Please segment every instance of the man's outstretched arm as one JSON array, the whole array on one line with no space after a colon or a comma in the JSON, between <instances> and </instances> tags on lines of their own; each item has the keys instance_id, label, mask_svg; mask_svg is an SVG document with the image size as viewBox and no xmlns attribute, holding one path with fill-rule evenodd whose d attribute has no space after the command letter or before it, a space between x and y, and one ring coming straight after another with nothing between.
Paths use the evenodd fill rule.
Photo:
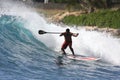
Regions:
<instances>
[{"instance_id":1,"label":"man's outstretched arm","mask_svg":"<svg viewBox=\"0 0 120 80\"><path fill-rule=\"evenodd\" d=\"M80 34L78 33L73 33L72 35L75 37L76 37Z\"/></svg>"},{"instance_id":2,"label":"man's outstretched arm","mask_svg":"<svg viewBox=\"0 0 120 80\"><path fill-rule=\"evenodd\" d=\"M64 34L62 33L59 35L62 36Z\"/></svg>"}]
</instances>

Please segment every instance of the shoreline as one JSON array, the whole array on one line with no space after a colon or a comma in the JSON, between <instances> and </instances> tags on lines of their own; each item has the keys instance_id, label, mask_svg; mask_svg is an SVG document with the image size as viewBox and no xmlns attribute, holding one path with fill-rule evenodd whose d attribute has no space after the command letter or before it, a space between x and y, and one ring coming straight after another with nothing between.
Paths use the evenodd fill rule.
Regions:
<instances>
[{"instance_id":1,"label":"shoreline","mask_svg":"<svg viewBox=\"0 0 120 80\"><path fill-rule=\"evenodd\" d=\"M78 11L68 12L67 10L63 10L57 9L58 10L54 9L48 9L34 8L38 13L43 14L47 21L47 22L52 23L59 25L60 25L64 26L65 24L60 21L64 18L64 17L69 15L73 15L77 16L81 14L86 14L86 11ZM85 31L93 31L104 32L109 33L114 36L120 36L120 29L108 28L110 27L99 28L96 26L85 26L83 27L87 30Z\"/></svg>"}]
</instances>

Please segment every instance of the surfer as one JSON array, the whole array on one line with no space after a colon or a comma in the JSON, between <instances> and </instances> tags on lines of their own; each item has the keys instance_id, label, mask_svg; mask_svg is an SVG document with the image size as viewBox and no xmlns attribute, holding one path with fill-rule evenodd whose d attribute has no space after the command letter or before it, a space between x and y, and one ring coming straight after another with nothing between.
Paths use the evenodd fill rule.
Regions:
<instances>
[{"instance_id":1,"label":"surfer","mask_svg":"<svg viewBox=\"0 0 120 80\"><path fill-rule=\"evenodd\" d=\"M62 50L64 55L66 55L65 49L66 49L68 45L73 55L74 56L75 56L74 51L74 49L72 47L72 36L76 37L80 34L78 32L77 34L70 32L70 29L68 28L67 27L66 32L61 33L60 36L64 36L65 40L61 48L61 50Z\"/></svg>"}]
</instances>

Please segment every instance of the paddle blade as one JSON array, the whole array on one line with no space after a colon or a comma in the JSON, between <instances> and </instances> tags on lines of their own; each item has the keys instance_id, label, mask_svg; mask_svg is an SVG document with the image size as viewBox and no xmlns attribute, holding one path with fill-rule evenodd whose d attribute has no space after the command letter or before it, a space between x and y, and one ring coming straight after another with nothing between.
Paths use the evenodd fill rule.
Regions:
<instances>
[{"instance_id":1,"label":"paddle blade","mask_svg":"<svg viewBox=\"0 0 120 80\"><path fill-rule=\"evenodd\" d=\"M43 34L48 33L42 30L39 30L38 32L39 34Z\"/></svg>"}]
</instances>

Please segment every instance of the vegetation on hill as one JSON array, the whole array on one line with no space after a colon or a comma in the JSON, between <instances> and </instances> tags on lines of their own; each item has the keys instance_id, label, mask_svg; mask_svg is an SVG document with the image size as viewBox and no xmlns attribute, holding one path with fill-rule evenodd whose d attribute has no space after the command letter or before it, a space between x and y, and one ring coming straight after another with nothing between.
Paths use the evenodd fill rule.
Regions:
<instances>
[{"instance_id":1,"label":"vegetation on hill","mask_svg":"<svg viewBox=\"0 0 120 80\"><path fill-rule=\"evenodd\" d=\"M65 18L61 21L64 23L70 25L85 26L94 26L103 27L116 28L120 28L120 9L116 10L117 11L110 10L110 6L111 8L113 3L112 1L114 0L49 0L49 3L48 4L43 5L46 7L47 7L50 2L51 3L62 3L62 4L60 4L61 7L62 5L63 4L67 5L64 10L67 10L67 8L69 12L73 11L73 12L77 10L78 11L84 11L89 14L81 14L78 16L72 15L64 17ZM34 0L32 1L38 2L45 1L43 0ZM58 4L57 5L57 6L52 6L57 8L58 5ZM50 14L49 12L46 13ZM117 3L120 1L116 2ZM98 10L97 12L95 11Z\"/></svg>"},{"instance_id":2,"label":"vegetation on hill","mask_svg":"<svg viewBox=\"0 0 120 80\"><path fill-rule=\"evenodd\" d=\"M78 16L74 16L74 15L63 17L65 18L61 21L64 23L68 25L71 25L84 26L82 25L87 26L94 26L103 27L116 28L120 28L120 10L113 11L109 10L103 10L101 11L100 11L88 14L83 14Z\"/></svg>"},{"instance_id":3,"label":"vegetation on hill","mask_svg":"<svg viewBox=\"0 0 120 80\"><path fill-rule=\"evenodd\" d=\"M49 0L50 3L63 3L68 5L67 8L82 9L80 8L85 9L86 9L90 7L97 8L107 8L111 6L112 5L112 1L110 0ZM42 2L45 0L32 0L35 2Z\"/></svg>"}]
</instances>

